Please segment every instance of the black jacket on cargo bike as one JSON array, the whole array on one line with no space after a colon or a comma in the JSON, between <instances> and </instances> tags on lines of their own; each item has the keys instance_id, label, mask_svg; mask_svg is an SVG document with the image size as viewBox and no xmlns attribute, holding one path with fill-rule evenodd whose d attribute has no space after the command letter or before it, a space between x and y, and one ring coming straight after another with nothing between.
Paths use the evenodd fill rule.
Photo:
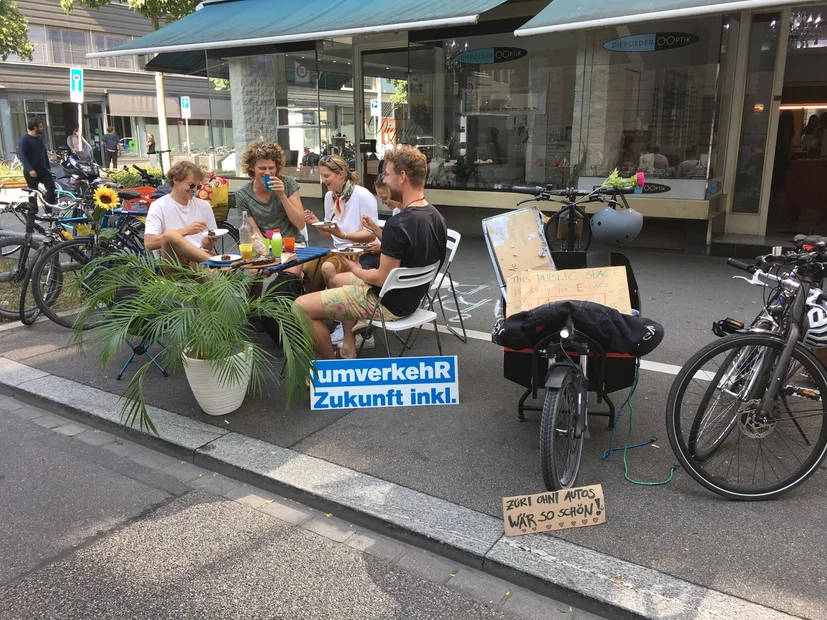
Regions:
<instances>
[{"instance_id":1,"label":"black jacket on cargo bike","mask_svg":"<svg viewBox=\"0 0 827 620\"><path fill-rule=\"evenodd\" d=\"M516 350L530 349L541 339L544 328L561 329L570 315L576 329L598 342L607 352L620 353L641 357L651 353L663 340L664 330L662 325L649 319L623 314L612 308L594 302L569 300L548 303L497 321L492 332L492 339L495 344Z\"/></svg>"}]
</instances>

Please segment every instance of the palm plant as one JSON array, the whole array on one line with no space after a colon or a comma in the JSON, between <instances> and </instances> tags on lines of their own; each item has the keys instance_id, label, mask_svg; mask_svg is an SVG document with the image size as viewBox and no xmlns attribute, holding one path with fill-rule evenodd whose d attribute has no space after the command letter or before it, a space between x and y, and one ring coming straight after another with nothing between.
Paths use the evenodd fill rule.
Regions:
<instances>
[{"instance_id":1,"label":"palm plant","mask_svg":"<svg viewBox=\"0 0 827 620\"><path fill-rule=\"evenodd\" d=\"M272 285L263 297L250 297L251 287L260 280L242 271L214 271L186 266L172 260L158 260L146 254L125 252L96 260L87 265L82 280L85 290L84 305L75 323L75 342L82 346L84 338L93 338L99 351L101 366L106 366L121 349L128 338L141 337L164 346L157 360L173 372L186 366L186 358L210 361L221 384L234 384L250 375L248 392L259 393L268 378L277 383L277 358L252 341L251 317L271 316L279 325L283 350L287 362L286 389L288 406L305 388L313 357L313 341L310 323L305 314L290 297L275 295ZM147 412L144 396L144 379L152 362L147 362L135 373L123 394L123 422L133 427L137 421L142 429L158 432ZM81 326L103 307L105 318L95 330L85 332Z\"/></svg>"}]
</instances>

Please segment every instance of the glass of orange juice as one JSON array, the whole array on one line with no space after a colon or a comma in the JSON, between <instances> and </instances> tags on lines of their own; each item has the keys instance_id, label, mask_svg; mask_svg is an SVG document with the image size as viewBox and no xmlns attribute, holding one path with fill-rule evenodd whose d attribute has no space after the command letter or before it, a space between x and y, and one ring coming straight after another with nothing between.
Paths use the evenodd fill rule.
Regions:
<instances>
[{"instance_id":1,"label":"glass of orange juice","mask_svg":"<svg viewBox=\"0 0 827 620\"><path fill-rule=\"evenodd\" d=\"M248 260L252 258L253 254L253 246L250 242L250 244L239 244L239 251L243 260Z\"/></svg>"}]
</instances>

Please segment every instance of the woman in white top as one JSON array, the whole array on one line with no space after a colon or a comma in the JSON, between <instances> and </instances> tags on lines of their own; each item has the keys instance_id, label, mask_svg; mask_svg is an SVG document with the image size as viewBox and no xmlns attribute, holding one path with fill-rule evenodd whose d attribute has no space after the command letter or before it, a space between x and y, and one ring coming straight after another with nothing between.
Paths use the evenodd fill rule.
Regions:
<instances>
[{"instance_id":1,"label":"woman in white top","mask_svg":"<svg viewBox=\"0 0 827 620\"><path fill-rule=\"evenodd\" d=\"M319 162L320 181L329 188L324 200L325 220L334 222L335 226L331 229L318 231L326 238L332 240L335 248L343 249L355 243L369 243L375 240L375 234L363 228L362 221L363 216L378 219L378 208L376 199L370 191L358 184L359 178L357 173L351 171L343 158L337 154L321 158ZM345 272L345 265L333 254L323 262L320 269L316 268L315 262L309 263L304 273L311 279L311 290L319 288L323 279L324 287L335 274ZM305 220L309 225L320 221L311 211L305 210Z\"/></svg>"}]
</instances>

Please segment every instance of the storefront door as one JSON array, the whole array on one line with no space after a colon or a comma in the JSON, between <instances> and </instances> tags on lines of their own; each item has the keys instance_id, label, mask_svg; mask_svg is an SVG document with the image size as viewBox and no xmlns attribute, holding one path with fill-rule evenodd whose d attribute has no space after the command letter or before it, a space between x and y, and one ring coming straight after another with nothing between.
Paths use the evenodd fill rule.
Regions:
<instances>
[{"instance_id":1,"label":"storefront door","mask_svg":"<svg viewBox=\"0 0 827 620\"><path fill-rule=\"evenodd\" d=\"M771 182L767 226L767 234L781 234L788 237L798 233L825 233L823 222L827 222L827 134L827 68L827 42L823 40L827 33L827 4L813 6L793 7L790 16L790 28L773 159L771 163Z\"/></svg>"}]
</instances>

